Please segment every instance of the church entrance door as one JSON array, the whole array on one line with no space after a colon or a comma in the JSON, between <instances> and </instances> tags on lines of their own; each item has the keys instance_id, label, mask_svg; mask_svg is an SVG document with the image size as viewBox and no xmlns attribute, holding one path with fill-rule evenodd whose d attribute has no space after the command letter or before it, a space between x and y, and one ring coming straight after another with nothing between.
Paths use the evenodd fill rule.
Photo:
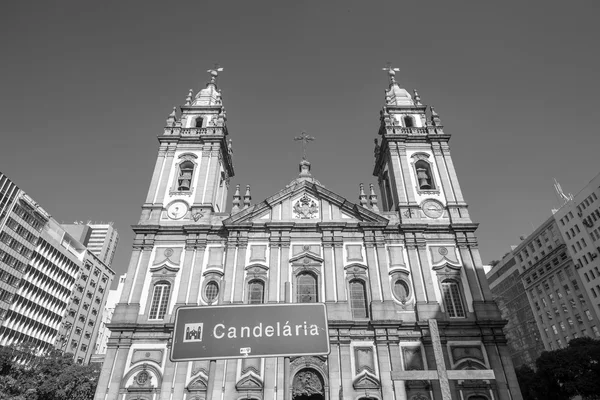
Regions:
<instances>
[{"instance_id":1,"label":"church entrance door","mask_svg":"<svg viewBox=\"0 0 600 400\"><path fill-rule=\"evenodd\" d=\"M312 395L303 395L294 397L294 400L324 400L324 396L320 394L314 394Z\"/></svg>"}]
</instances>

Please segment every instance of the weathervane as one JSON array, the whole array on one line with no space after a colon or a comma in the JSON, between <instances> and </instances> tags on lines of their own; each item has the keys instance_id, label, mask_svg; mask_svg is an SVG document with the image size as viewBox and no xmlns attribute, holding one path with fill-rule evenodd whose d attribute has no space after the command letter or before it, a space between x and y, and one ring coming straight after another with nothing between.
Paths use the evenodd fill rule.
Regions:
<instances>
[{"instance_id":1,"label":"weathervane","mask_svg":"<svg viewBox=\"0 0 600 400\"><path fill-rule=\"evenodd\" d=\"M396 72L398 72L401 70L398 68L392 68L391 63L387 61L387 65L384 69L383 67L382 70L387 71L390 79L390 83L393 84L395 84L396 83L395 78Z\"/></svg>"},{"instance_id":2,"label":"weathervane","mask_svg":"<svg viewBox=\"0 0 600 400\"><path fill-rule=\"evenodd\" d=\"M315 138L306 134L307 133L303 131L300 136L294 138L295 141L302 141L303 153L303 160L306 160L306 145L307 145L309 141L311 141L315 140Z\"/></svg>"},{"instance_id":3,"label":"weathervane","mask_svg":"<svg viewBox=\"0 0 600 400\"><path fill-rule=\"evenodd\" d=\"M209 83L215 84L218 76L218 73L223 71L223 68L218 65L220 64L216 63L215 62L214 67L215 68L207 70L208 74L209 72L211 76L211 82Z\"/></svg>"}]
</instances>

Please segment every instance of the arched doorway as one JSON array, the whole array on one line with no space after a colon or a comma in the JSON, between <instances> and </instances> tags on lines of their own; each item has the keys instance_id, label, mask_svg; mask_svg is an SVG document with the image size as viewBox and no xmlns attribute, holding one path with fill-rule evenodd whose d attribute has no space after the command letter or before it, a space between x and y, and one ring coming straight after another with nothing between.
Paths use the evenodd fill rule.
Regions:
<instances>
[{"instance_id":1,"label":"arched doorway","mask_svg":"<svg viewBox=\"0 0 600 400\"><path fill-rule=\"evenodd\" d=\"M325 396L323 380L318 372L313 369L306 368L297 372L293 379L292 392L292 400L325 400Z\"/></svg>"}]
</instances>

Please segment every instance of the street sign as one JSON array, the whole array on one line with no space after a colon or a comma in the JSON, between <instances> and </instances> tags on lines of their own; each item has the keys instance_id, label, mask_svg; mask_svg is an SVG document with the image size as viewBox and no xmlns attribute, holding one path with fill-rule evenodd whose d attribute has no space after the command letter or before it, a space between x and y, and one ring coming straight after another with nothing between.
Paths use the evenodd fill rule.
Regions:
<instances>
[{"instance_id":1,"label":"street sign","mask_svg":"<svg viewBox=\"0 0 600 400\"><path fill-rule=\"evenodd\" d=\"M269 357L311 355L326 355L330 353L326 306L321 303L301 303L289 304L280 304L199 306L186 306L178 308L176 313L170 358L172 362L203 360L226 359L250 357Z\"/></svg>"}]
</instances>

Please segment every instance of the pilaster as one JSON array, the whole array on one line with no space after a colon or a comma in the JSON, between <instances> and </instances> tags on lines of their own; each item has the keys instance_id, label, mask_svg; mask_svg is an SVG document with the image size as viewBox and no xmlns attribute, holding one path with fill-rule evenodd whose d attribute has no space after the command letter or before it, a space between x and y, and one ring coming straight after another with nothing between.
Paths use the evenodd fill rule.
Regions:
<instances>
[{"instance_id":1,"label":"pilaster","mask_svg":"<svg viewBox=\"0 0 600 400\"><path fill-rule=\"evenodd\" d=\"M384 243L376 243L376 253L378 261L380 278L382 283L382 290L383 288L382 299L384 301L392 301L393 299L390 285L389 280L390 280L388 272L388 264L386 250Z\"/></svg>"},{"instance_id":2,"label":"pilaster","mask_svg":"<svg viewBox=\"0 0 600 400\"><path fill-rule=\"evenodd\" d=\"M176 148L175 146L168 146L166 154L165 166L163 169L163 173L160 181L155 203L161 204L163 203L168 189L167 185L172 172L174 156Z\"/></svg>"},{"instance_id":3,"label":"pilaster","mask_svg":"<svg viewBox=\"0 0 600 400\"><path fill-rule=\"evenodd\" d=\"M166 151L166 146L161 144L159 150L150 185L145 203L148 204L152 204L157 190L160 178L161 172L164 167Z\"/></svg>"},{"instance_id":4,"label":"pilaster","mask_svg":"<svg viewBox=\"0 0 600 400\"><path fill-rule=\"evenodd\" d=\"M277 294L277 288L279 284L280 278L280 271L278 267L279 247L277 243L271 240L269 243L269 266L268 295L269 297L268 302L275 303L279 301Z\"/></svg>"},{"instance_id":5,"label":"pilaster","mask_svg":"<svg viewBox=\"0 0 600 400\"><path fill-rule=\"evenodd\" d=\"M372 243L366 243L366 255L369 274L369 281L371 292L371 299L374 301L383 301L379 285L379 272L377 268L375 250L375 245Z\"/></svg>"},{"instance_id":6,"label":"pilaster","mask_svg":"<svg viewBox=\"0 0 600 400\"><path fill-rule=\"evenodd\" d=\"M456 198L453 191L450 180L445 161L444 161L440 143L436 142L432 142L432 149L439 175L441 179L441 185L446 197L447 204L456 204Z\"/></svg>"},{"instance_id":7,"label":"pilaster","mask_svg":"<svg viewBox=\"0 0 600 400\"><path fill-rule=\"evenodd\" d=\"M339 241L335 241L333 245L334 252L335 256L335 260L337 284L337 292L338 302L347 302L345 275L343 265L344 261L343 256L343 242Z\"/></svg>"},{"instance_id":8,"label":"pilaster","mask_svg":"<svg viewBox=\"0 0 600 400\"><path fill-rule=\"evenodd\" d=\"M211 148L210 144L204 144L202 147L201 158L199 162L198 169L199 172L196 184L196 189L194 199L194 206L202 205L203 201L203 195L205 191L207 176L210 170Z\"/></svg>"},{"instance_id":9,"label":"pilaster","mask_svg":"<svg viewBox=\"0 0 600 400\"><path fill-rule=\"evenodd\" d=\"M442 143L441 148L443 156L450 179L457 203L460 205L464 205L465 203L459 183L458 179L453 163L452 159L450 155L450 151L449 147L447 143Z\"/></svg>"},{"instance_id":10,"label":"pilaster","mask_svg":"<svg viewBox=\"0 0 600 400\"><path fill-rule=\"evenodd\" d=\"M333 245L329 244L323 246L324 265L323 263L325 282L325 301L330 302L335 301L335 290L336 280L335 276L334 271L336 267L333 262L333 256L334 250Z\"/></svg>"},{"instance_id":11,"label":"pilaster","mask_svg":"<svg viewBox=\"0 0 600 400\"><path fill-rule=\"evenodd\" d=\"M187 298L186 303L191 304L199 304L200 281L202 276L204 256L206 249L206 242L197 247L194 261L191 267L192 271L190 276L191 282L190 291Z\"/></svg>"},{"instance_id":12,"label":"pilaster","mask_svg":"<svg viewBox=\"0 0 600 400\"><path fill-rule=\"evenodd\" d=\"M132 295L129 303L140 303L145 278L148 272L149 267L150 257L152 253L152 249L148 249L142 253L135 282L132 289Z\"/></svg>"},{"instance_id":13,"label":"pilaster","mask_svg":"<svg viewBox=\"0 0 600 400\"><path fill-rule=\"evenodd\" d=\"M143 251L143 248L139 248L134 247L132 253L127 271L126 277L122 292L118 303L129 303L129 296L134 283L134 280L137 266L141 255Z\"/></svg>"},{"instance_id":14,"label":"pilaster","mask_svg":"<svg viewBox=\"0 0 600 400\"><path fill-rule=\"evenodd\" d=\"M405 144L398 144L398 152L402 171L405 181L405 187L407 191L408 205L416 205L416 201L413 187L412 182L410 178L411 172L410 166L408 162Z\"/></svg>"}]
</instances>

